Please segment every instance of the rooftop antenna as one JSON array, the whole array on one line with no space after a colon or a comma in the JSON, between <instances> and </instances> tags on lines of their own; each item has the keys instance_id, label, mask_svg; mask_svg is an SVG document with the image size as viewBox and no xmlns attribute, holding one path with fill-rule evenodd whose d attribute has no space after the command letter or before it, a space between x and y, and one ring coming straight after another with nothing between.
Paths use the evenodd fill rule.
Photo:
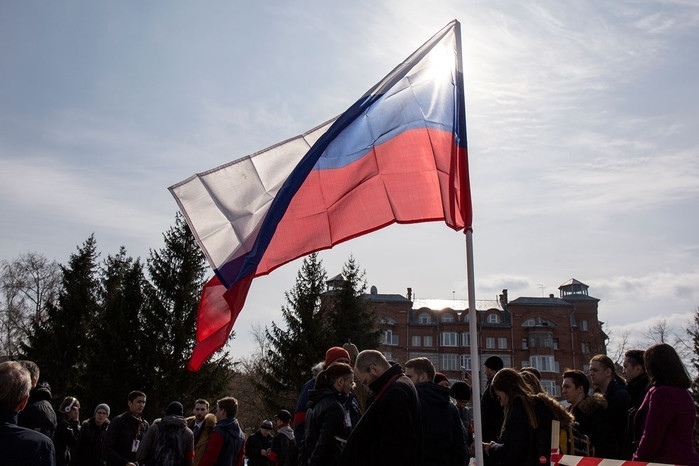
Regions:
<instances>
[{"instance_id":1,"label":"rooftop antenna","mask_svg":"<svg viewBox=\"0 0 699 466\"><path fill-rule=\"evenodd\" d=\"M544 285L542 284L538 284L539 289L540 287L541 292L541 296L544 297Z\"/></svg>"}]
</instances>

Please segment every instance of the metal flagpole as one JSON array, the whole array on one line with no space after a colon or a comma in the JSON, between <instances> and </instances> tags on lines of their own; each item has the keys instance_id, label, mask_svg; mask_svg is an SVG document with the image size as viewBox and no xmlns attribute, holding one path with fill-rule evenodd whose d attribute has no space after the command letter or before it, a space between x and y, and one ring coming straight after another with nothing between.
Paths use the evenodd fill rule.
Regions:
<instances>
[{"instance_id":1,"label":"metal flagpole","mask_svg":"<svg viewBox=\"0 0 699 466\"><path fill-rule=\"evenodd\" d=\"M476 306L473 255L473 249L472 230L468 229L465 236L466 242L467 280L469 308L469 326L471 357L472 404L473 408L473 419L475 439L474 440L474 447L477 466L484 466L482 442L481 406L480 399L480 376L479 374L480 366L477 329L478 325Z\"/></svg>"}]
</instances>

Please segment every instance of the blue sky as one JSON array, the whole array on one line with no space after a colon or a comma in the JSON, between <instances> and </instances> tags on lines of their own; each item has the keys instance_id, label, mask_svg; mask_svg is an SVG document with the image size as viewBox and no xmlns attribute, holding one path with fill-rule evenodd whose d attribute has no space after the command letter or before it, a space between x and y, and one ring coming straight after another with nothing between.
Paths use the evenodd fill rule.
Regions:
<instances>
[{"instance_id":1,"label":"blue sky","mask_svg":"<svg viewBox=\"0 0 699 466\"><path fill-rule=\"evenodd\" d=\"M558 294L557 286L574 276L590 286L590 294L600 299L600 317L614 336L627 331L638 337L661 316L679 329L699 306L699 4L691 0L591 2L531 1L369 1L345 2L162 2L1 2L0 7L0 215L3 224L0 259L10 259L31 250L62 261L94 231L103 257L124 245L130 254L146 258L149 248L162 247L162 234L173 222L176 206L166 187L191 176L303 132L340 113L452 18L461 21L474 221L476 299L491 300L505 287L511 297ZM394 226L320 253L330 276L337 274L351 253L367 273L368 282L384 293L403 293L410 286L418 298L466 298L465 237L438 223L409 226ZM233 356L245 355L255 346L249 328L279 320L285 291L292 287L300 264L297 260L256 281L237 324Z\"/></svg>"}]
</instances>

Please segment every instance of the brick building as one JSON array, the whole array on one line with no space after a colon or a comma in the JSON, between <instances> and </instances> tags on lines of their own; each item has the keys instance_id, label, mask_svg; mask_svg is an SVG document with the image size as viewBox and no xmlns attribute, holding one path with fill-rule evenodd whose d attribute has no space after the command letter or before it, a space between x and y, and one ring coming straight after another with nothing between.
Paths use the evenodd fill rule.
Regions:
<instances>
[{"instance_id":1,"label":"brick building","mask_svg":"<svg viewBox=\"0 0 699 466\"><path fill-rule=\"evenodd\" d=\"M587 370L590 357L595 354L606 353L606 337L598 320L598 299L588 295L588 286L578 280L572 279L559 287L559 296L537 297L520 297L510 301L504 289L497 302L478 302L477 307L478 327L478 344L481 360L477 366L482 371L482 361L493 355L501 357L507 367L520 368L526 366L536 367L542 374L542 384L551 395L560 396L560 373L567 368ZM410 287L406 296L395 294L380 294L373 286L370 293L364 296L370 308L377 315L382 331L380 350L390 359L402 363L411 358L424 356L432 360L436 368L454 380L460 378L461 367L471 370L477 368L471 363L468 310L468 300L414 299Z\"/></svg>"}]
</instances>

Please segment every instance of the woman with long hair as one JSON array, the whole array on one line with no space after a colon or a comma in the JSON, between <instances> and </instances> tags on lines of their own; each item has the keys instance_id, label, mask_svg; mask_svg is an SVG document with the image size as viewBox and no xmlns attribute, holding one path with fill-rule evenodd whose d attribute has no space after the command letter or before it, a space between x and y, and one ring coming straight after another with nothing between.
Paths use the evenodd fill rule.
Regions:
<instances>
[{"instance_id":1,"label":"woman with long hair","mask_svg":"<svg viewBox=\"0 0 699 466\"><path fill-rule=\"evenodd\" d=\"M497 372L490 385L491 392L499 401L504 410L505 419L502 426L498 442L483 443L484 452L489 458L488 463L500 466L534 466L550 462L551 421L557 419L564 428L572 423L572 416L557 402L545 393L534 394L519 372L509 368L504 368Z\"/></svg>"},{"instance_id":2,"label":"woman with long hair","mask_svg":"<svg viewBox=\"0 0 699 466\"><path fill-rule=\"evenodd\" d=\"M350 364L334 362L317 375L314 389L309 391L309 399L305 422L306 424L305 435L301 445L299 457L301 466L330 466L338 464L344 443L348 437L351 427L348 413L344 406L354 385L354 373Z\"/></svg>"},{"instance_id":3,"label":"woman with long hair","mask_svg":"<svg viewBox=\"0 0 699 466\"><path fill-rule=\"evenodd\" d=\"M633 461L643 461L670 464L699 465L699 456L693 445L693 437L696 418L696 408L689 389L692 383L684 365L672 346L663 343L651 346L644 352L644 365L649 378L650 387L634 419L637 428L642 427L642 435L633 457Z\"/></svg>"}]
</instances>

